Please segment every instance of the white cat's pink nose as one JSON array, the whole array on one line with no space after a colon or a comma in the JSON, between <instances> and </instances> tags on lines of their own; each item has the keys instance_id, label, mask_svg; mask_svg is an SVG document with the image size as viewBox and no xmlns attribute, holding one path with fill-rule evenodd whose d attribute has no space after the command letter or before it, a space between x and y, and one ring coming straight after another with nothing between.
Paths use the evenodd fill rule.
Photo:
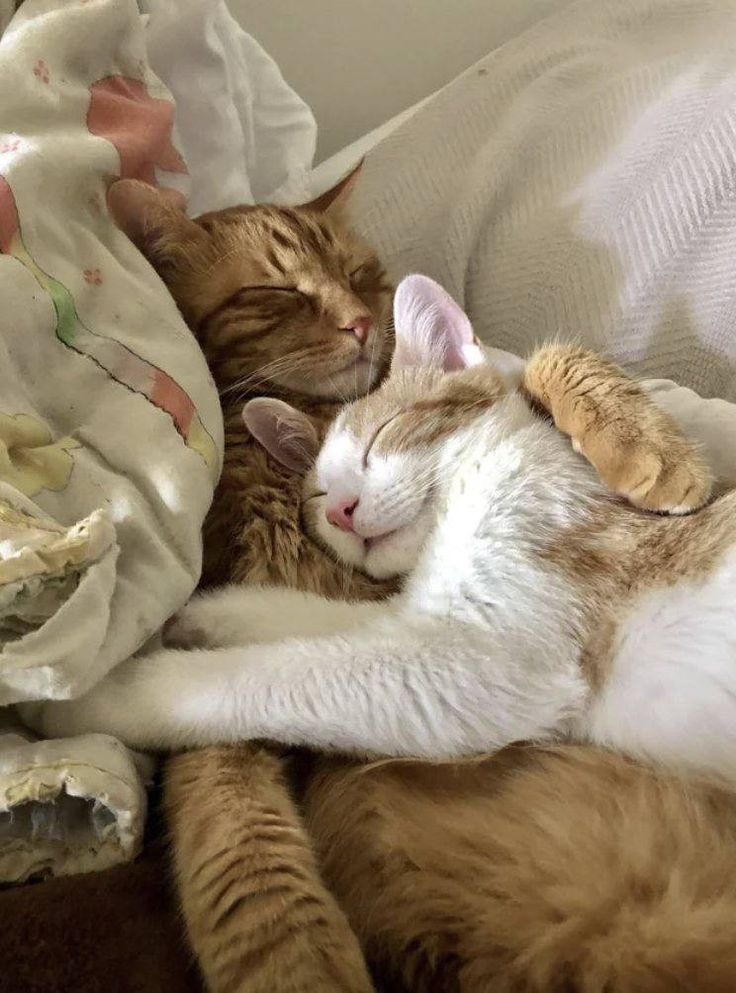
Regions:
<instances>
[{"instance_id":1,"label":"white cat's pink nose","mask_svg":"<svg viewBox=\"0 0 736 993\"><path fill-rule=\"evenodd\" d=\"M352 332L361 344L365 342L373 326L373 319L368 315L363 315L353 318L342 330Z\"/></svg>"},{"instance_id":2,"label":"white cat's pink nose","mask_svg":"<svg viewBox=\"0 0 736 993\"><path fill-rule=\"evenodd\" d=\"M326 509L326 519L332 525L337 527L346 532L354 532L353 515L358 504L358 500L353 501L342 501Z\"/></svg>"}]
</instances>

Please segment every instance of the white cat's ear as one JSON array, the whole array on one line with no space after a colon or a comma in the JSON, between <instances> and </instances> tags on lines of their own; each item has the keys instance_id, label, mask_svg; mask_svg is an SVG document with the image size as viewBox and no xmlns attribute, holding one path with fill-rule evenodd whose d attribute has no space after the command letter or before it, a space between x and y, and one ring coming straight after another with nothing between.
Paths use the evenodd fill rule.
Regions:
<instances>
[{"instance_id":1,"label":"white cat's ear","mask_svg":"<svg viewBox=\"0 0 736 993\"><path fill-rule=\"evenodd\" d=\"M309 417L281 400L263 397L250 400L244 406L242 415L247 428L266 450L283 465L295 471L303 472L310 468L319 450L319 440L317 432Z\"/></svg>"},{"instance_id":2,"label":"white cat's ear","mask_svg":"<svg viewBox=\"0 0 736 993\"><path fill-rule=\"evenodd\" d=\"M412 366L436 366L448 371L461 370L485 361L483 350L475 336L469 318L448 293L438 284L426 276L416 274L405 277L398 286L394 300L394 317L396 345L391 369Z\"/></svg>"}]
</instances>

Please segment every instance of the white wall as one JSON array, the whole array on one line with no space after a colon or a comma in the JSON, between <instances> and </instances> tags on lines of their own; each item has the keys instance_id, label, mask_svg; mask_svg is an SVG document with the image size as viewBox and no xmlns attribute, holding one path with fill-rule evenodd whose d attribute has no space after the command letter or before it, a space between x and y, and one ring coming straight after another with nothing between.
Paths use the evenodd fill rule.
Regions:
<instances>
[{"instance_id":1,"label":"white wall","mask_svg":"<svg viewBox=\"0 0 736 993\"><path fill-rule=\"evenodd\" d=\"M312 107L320 128L317 162L446 83L465 68L564 0L227 0L234 15L278 62L286 79Z\"/></svg>"}]
</instances>

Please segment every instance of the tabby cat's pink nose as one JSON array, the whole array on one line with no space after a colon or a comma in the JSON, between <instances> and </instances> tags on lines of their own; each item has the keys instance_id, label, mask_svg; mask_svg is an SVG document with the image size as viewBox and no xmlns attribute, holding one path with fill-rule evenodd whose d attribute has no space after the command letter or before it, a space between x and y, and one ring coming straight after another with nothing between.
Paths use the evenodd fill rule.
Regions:
<instances>
[{"instance_id":1,"label":"tabby cat's pink nose","mask_svg":"<svg viewBox=\"0 0 736 993\"><path fill-rule=\"evenodd\" d=\"M326 519L332 525L337 527L346 532L354 532L353 519L353 514L358 504L358 500L352 501L343 501L333 506L326 509Z\"/></svg>"},{"instance_id":2,"label":"tabby cat's pink nose","mask_svg":"<svg viewBox=\"0 0 736 993\"><path fill-rule=\"evenodd\" d=\"M347 326L340 330L351 331L361 343L365 342L373 326L373 319L368 315L361 315L351 320Z\"/></svg>"}]
</instances>

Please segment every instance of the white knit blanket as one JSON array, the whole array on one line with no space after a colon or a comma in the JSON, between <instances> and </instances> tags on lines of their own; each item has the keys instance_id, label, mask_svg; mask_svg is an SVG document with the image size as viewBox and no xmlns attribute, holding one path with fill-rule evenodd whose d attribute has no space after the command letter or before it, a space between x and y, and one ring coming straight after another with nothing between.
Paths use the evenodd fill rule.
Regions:
<instances>
[{"instance_id":1,"label":"white knit blanket","mask_svg":"<svg viewBox=\"0 0 736 993\"><path fill-rule=\"evenodd\" d=\"M707 395L736 398L736 4L732 0L589 0L568 5L495 51L449 85L368 155L356 196L356 216L367 237L390 262L395 276L421 270L443 283L469 311L480 336L487 342L521 354L548 337L576 338L608 352L641 375L673 378Z\"/></svg>"}]
</instances>

